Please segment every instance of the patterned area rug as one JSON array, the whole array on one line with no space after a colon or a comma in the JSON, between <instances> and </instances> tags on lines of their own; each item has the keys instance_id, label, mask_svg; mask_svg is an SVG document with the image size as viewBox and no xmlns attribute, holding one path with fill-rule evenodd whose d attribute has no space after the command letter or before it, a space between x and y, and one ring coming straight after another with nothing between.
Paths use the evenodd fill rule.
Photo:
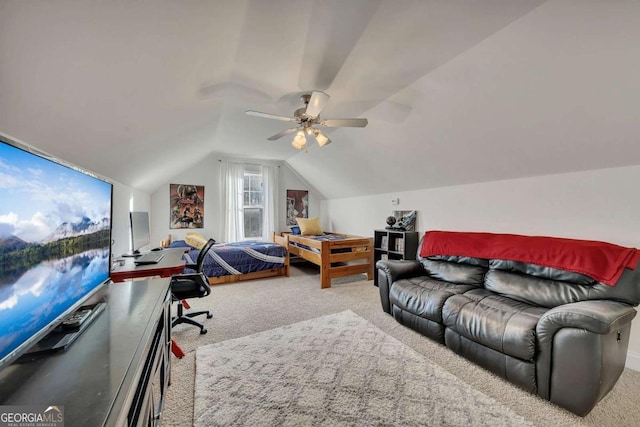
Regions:
<instances>
[{"instance_id":1,"label":"patterned area rug","mask_svg":"<svg viewBox=\"0 0 640 427\"><path fill-rule=\"evenodd\" d=\"M352 426L386 425L391 426L529 426L533 424L426 359L413 350L351 311L346 311L271 330L198 348L196 355L194 426L273 426L277 425Z\"/></svg>"}]
</instances>

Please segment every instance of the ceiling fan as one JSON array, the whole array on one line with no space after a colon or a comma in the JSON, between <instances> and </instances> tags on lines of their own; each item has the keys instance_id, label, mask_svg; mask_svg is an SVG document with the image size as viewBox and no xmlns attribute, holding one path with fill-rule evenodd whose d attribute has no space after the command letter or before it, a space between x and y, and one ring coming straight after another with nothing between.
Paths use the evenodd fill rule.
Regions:
<instances>
[{"instance_id":1,"label":"ceiling fan","mask_svg":"<svg viewBox=\"0 0 640 427\"><path fill-rule=\"evenodd\" d=\"M307 141L305 134L314 137L321 147L332 142L316 126L333 127L364 127L368 124L368 120L364 118L320 119L320 114L330 97L326 93L318 91L314 91L309 94L304 94L299 98L306 105L294 111L293 117L284 116L250 110L245 111L247 115L292 122L297 122L296 126L282 131L266 139L274 141L290 133L297 132L291 144L297 149L304 149Z\"/></svg>"}]
</instances>

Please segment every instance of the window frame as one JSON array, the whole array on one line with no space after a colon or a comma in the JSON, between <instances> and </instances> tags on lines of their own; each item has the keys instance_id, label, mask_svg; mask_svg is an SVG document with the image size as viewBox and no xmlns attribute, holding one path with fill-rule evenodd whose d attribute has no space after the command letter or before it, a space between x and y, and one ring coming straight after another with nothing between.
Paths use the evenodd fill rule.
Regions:
<instances>
[{"instance_id":1,"label":"window frame","mask_svg":"<svg viewBox=\"0 0 640 427\"><path fill-rule=\"evenodd\" d=\"M261 167L254 170L246 168L243 175L243 227L245 240L261 239L264 225L265 195L264 185L262 171ZM256 229L257 235L250 234L252 227L246 222L255 216L248 213L255 210L259 211L259 220Z\"/></svg>"}]
</instances>

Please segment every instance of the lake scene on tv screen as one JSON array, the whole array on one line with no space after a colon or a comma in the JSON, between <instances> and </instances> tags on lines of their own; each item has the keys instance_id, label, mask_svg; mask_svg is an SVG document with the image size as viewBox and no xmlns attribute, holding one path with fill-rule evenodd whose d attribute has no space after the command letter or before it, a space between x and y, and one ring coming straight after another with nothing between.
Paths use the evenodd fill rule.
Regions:
<instances>
[{"instance_id":1,"label":"lake scene on tv screen","mask_svg":"<svg viewBox=\"0 0 640 427\"><path fill-rule=\"evenodd\" d=\"M0 142L0 361L32 336L40 331L109 278L111 202L111 184L91 176Z\"/></svg>"}]
</instances>

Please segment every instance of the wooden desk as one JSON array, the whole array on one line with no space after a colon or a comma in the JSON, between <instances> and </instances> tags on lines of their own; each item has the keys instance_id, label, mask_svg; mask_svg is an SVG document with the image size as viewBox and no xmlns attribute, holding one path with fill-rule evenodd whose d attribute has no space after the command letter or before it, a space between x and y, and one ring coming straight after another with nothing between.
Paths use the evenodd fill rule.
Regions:
<instances>
[{"instance_id":1,"label":"wooden desk","mask_svg":"<svg viewBox=\"0 0 640 427\"><path fill-rule=\"evenodd\" d=\"M110 275L112 281L117 282L121 282L135 278L162 277L169 277L173 275L182 273L186 262L181 258L185 252L185 248L169 248L161 251L160 253L164 254L163 258L156 264L151 264L136 266L134 257L127 257L123 258L124 262L122 265L117 265L113 266Z\"/></svg>"}]
</instances>

